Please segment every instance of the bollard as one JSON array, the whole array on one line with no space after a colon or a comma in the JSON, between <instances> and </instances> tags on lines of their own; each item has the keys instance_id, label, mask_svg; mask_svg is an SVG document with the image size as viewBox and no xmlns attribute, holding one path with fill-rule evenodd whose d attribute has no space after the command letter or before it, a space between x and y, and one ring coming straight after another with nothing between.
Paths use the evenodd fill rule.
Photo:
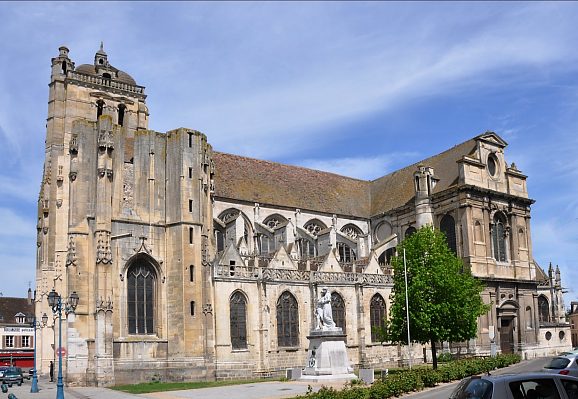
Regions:
<instances>
[{"instance_id":1,"label":"bollard","mask_svg":"<svg viewBox=\"0 0 578 399\"><path fill-rule=\"evenodd\" d=\"M6 384L4 383L3 382L0 386L2 393L6 393L8 392L8 388Z\"/></svg>"}]
</instances>

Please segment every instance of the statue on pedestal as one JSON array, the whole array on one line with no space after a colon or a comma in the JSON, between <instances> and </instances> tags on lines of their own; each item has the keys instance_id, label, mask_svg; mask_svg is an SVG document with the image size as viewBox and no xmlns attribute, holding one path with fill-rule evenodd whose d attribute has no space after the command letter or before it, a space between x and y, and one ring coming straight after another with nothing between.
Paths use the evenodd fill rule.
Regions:
<instances>
[{"instance_id":1,"label":"statue on pedestal","mask_svg":"<svg viewBox=\"0 0 578 399\"><path fill-rule=\"evenodd\" d=\"M317 322L316 326L316 330L332 330L336 328L335 322L333 320L332 314L331 299L331 295L327 287L321 287L321 294L317 302L316 315Z\"/></svg>"}]
</instances>

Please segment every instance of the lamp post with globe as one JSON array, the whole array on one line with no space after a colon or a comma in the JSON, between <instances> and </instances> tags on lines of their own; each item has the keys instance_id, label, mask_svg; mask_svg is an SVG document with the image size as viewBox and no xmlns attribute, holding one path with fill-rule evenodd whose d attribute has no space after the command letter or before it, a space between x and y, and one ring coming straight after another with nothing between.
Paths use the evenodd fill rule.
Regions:
<instances>
[{"instance_id":1,"label":"lamp post with globe","mask_svg":"<svg viewBox=\"0 0 578 399\"><path fill-rule=\"evenodd\" d=\"M79 295L74 291L69 297L67 302L63 304L61 296L53 289L48 295L48 303L52 310L54 315L58 314L59 322L59 337L58 354L59 360L57 384L57 392L56 399L64 399L64 395L62 371L62 309L67 314L75 310L79 301Z\"/></svg>"}]
</instances>

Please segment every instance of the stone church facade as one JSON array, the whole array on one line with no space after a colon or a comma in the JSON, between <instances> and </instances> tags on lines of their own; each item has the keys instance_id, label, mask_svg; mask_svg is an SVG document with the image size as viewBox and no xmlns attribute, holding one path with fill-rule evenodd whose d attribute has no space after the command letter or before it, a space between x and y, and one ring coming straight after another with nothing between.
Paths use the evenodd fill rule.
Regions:
<instances>
[{"instance_id":1,"label":"stone church facade","mask_svg":"<svg viewBox=\"0 0 578 399\"><path fill-rule=\"evenodd\" d=\"M505 159L506 142L492 131L481 134L444 152L377 179L365 181L314 170L213 151L205 134L185 127L162 133L149 130L145 90L130 75L112 66L101 45L92 64L74 65L65 46L52 61L44 170L38 203L37 280L37 314L50 313L45 296L54 288L65 298L75 290L81 298L75 312L67 314L63 324L64 370L67 385L108 385L160 379L175 380L242 378L283 374L286 368L304 366L316 297L322 285L330 288L335 322L347 333L347 351L354 367L386 367L407 361L409 348L377 340L373 329L386 319L393 285L389 261L399 241L423 225L432 224L446 233L449 245L485 284L483 299L493 308L479 319L478 338L459 345L461 353L489 354L493 338L499 352L519 352L528 357L558 352L570 346L569 325L565 323L560 272L554 267L544 272L533 259L530 229L530 206L525 175ZM39 340L38 367L45 372L53 359L58 336L57 328L43 329ZM427 347L413 346L412 359L428 360L431 355Z\"/></svg>"}]
</instances>

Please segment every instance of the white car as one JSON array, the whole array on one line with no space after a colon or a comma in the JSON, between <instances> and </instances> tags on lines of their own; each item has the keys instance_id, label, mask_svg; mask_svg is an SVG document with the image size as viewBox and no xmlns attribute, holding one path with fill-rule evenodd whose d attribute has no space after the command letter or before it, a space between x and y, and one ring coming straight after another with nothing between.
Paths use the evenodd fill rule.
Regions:
<instances>
[{"instance_id":1,"label":"white car","mask_svg":"<svg viewBox=\"0 0 578 399\"><path fill-rule=\"evenodd\" d=\"M578 399L578 378L557 374L551 374L535 372L533 373L511 374L494 376L490 375L469 377L461 381L449 397L449 399L566 399Z\"/></svg>"},{"instance_id":2,"label":"white car","mask_svg":"<svg viewBox=\"0 0 578 399\"><path fill-rule=\"evenodd\" d=\"M578 377L578 370L577 355L565 355L563 356L559 356L552 358L548 364L542 369L543 372L574 376L574 377Z\"/></svg>"}]
</instances>

